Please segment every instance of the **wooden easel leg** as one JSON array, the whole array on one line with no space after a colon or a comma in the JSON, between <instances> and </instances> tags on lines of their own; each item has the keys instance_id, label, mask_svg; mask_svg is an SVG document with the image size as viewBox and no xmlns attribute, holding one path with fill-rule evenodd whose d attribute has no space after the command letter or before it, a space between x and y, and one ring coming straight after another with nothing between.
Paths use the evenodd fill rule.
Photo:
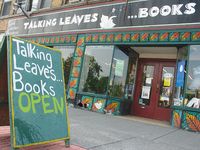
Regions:
<instances>
[{"instance_id":1,"label":"wooden easel leg","mask_svg":"<svg viewBox=\"0 0 200 150\"><path fill-rule=\"evenodd\" d=\"M70 140L68 139L66 140L65 141L65 147L70 147Z\"/></svg>"}]
</instances>

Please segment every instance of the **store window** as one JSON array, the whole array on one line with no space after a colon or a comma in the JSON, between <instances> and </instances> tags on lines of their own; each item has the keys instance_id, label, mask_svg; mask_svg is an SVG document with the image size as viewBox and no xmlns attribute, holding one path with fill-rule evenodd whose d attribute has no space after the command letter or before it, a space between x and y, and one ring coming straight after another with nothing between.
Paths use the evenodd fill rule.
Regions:
<instances>
[{"instance_id":1,"label":"store window","mask_svg":"<svg viewBox=\"0 0 200 150\"><path fill-rule=\"evenodd\" d=\"M10 14L11 6L12 1L10 0L4 0L3 3L1 11L2 9L1 14L1 16L5 16Z\"/></svg>"},{"instance_id":2,"label":"store window","mask_svg":"<svg viewBox=\"0 0 200 150\"><path fill-rule=\"evenodd\" d=\"M107 94L107 89L110 73L110 71L112 60L114 46L86 46L85 54L84 59L81 75L80 83L79 88L79 92L87 92L97 94Z\"/></svg>"},{"instance_id":3,"label":"store window","mask_svg":"<svg viewBox=\"0 0 200 150\"><path fill-rule=\"evenodd\" d=\"M63 3L67 4L71 4L87 1L85 0L65 0L65 2Z\"/></svg>"},{"instance_id":4,"label":"store window","mask_svg":"<svg viewBox=\"0 0 200 150\"><path fill-rule=\"evenodd\" d=\"M64 75L66 88L67 90L67 86L69 79L71 66L72 64L73 55L75 48L75 46L54 46L54 48L61 50L62 54L63 63Z\"/></svg>"},{"instance_id":5,"label":"store window","mask_svg":"<svg viewBox=\"0 0 200 150\"><path fill-rule=\"evenodd\" d=\"M178 49L177 61L176 78L175 86L174 99L174 106L183 106L184 104L184 93L186 77L187 69L188 50L188 47L183 47Z\"/></svg>"},{"instance_id":6,"label":"store window","mask_svg":"<svg viewBox=\"0 0 200 150\"><path fill-rule=\"evenodd\" d=\"M128 55L118 48L116 46L114 53L114 55L112 65L111 76L109 86L109 95L112 97L117 97L122 98L124 95L125 86L126 82L127 72L128 67L129 57Z\"/></svg>"},{"instance_id":7,"label":"store window","mask_svg":"<svg viewBox=\"0 0 200 150\"><path fill-rule=\"evenodd\" d=\"M26 11L37 11L38 9L47 8L51 6L51 0L17 0L17 2L20 6L21 4L22 9L24 9ZM18 8L17 11L17 13L21 13L22 11L22 10Z\"/></svg>"},{"instance_id":8,"label":"store window","mask_svg":"<svg viewBox=\"0 0 200 150\"><path fill-rule=\"evenodd\" d=\"M195 108L200 108L200 56L200 45L192 45L191 47L190 45L189 56L188 60L189 60L188 64L187 81L185 97L185 106Z\"/></svg>"}]
</instances>

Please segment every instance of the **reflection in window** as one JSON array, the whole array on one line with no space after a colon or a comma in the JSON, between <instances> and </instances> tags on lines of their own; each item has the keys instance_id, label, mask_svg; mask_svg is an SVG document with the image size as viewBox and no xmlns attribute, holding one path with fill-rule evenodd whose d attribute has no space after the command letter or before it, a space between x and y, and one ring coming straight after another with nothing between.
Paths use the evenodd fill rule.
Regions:
<instances>
[{"instance_id":1,"label":"reflection in window","mask_svg":"<svg viewBox=\"0 0 200 150\"><path fill-rule=\"evenodd\" d=\"M185 102L186 106L196 108L200 108L200 56L200 45L192 45L194 46L190 46L189 59L188 69L187 76L187 85L186 89Z\"/></svg>"},{"instance_id":2,"label":"reflection in window","mask_svg":"<svg viewBox=\"0 0 200 150\"><path fill-rule=\"evenodd\" d=\"M113 51L113 46L87 46L85 52L84 60L83 65L80 82L79 89L80 92L89 92L97 94L106 94L109 76L110 74L110 70L112 57Z\"/></svg>"},{"instance_id":3,"label":"reflection in window","mask_svg":"<svg viewBox=\"0 0 200 150\"><path fill-rule=\"evenodd\" d=\"M174 95L174 106L181 106L183 105L184 89L186 73L187 59L188 52L188 48L186 47L181 47L183 48L179 48L178 51L177 63L176 76L175 90Z\"/></svg>"},{"instance_id":4,"label":"reflection in window","mask_svg":"<svg viewBox=\"0 0 200 150\"><path fill-rule=\"evenodd\" d=\"M37 11L38 9L47 8L51 6L51 0L17 0L18 4L21 5L22 8L26 11ZM22 13L22 10L18 8L17 13Z\"/></svg>"},{"instance_id":5,"label":"reflection in window","mask_svg":"<svg viewBox=\"0 0 200 150\"><path fill-rule=\"evenodd\" d=\"M111 76L109 90L109 95L113 97L123 97L127 74L128 65L129 57L122 51L118 48L116 46L114 53L113 61L112 66Z\"/></svg>"},{"instance_id":6,"label":"reflection in window","mask_svg":"<svg viewBox=\"0 0 200 150\"><path fill-rule=\"evenodd\" d=\"M4 0L3 2L2 13L1 11L1 16L4 16L9 15L11 8L11 2L13 1L9 0Z\"/></svg>"},{"instance_id":7,"label":"reflection in window","mask_svg":"<svg viewBox=\"0 0 200 150\"><path fill-rule=\"evenodd\" d=\"M72 63L73 55L75 47L73 46L54 46L54 48L61 50L62 54L63 63L64 75L66 88L67 90L67 85L69 80L70 72L71 65Z\"/></svg>"},{"instance_id":8,"label":"reflection in window","mask_svg":"<svg viewBox=\"0 0 200 150\"><path fill-rule=\"evenodd\" d=\"M170 101L172 97L173 84L174 78L174 67L163 67L162 70L162 83L160 89L160 97L158 102L158 106L160 107L164 107L166 108L170 107L170 103L171 103Z\"/></svg>"}]
</instances>

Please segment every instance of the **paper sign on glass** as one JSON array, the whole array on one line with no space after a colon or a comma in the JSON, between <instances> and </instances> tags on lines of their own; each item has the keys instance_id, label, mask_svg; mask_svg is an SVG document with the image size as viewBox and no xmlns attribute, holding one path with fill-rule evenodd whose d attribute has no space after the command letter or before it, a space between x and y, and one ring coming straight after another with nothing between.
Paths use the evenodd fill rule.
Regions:
<instances>
[{"instance_id":1,"label":"paper sign on glass","mask_svg":"<svg viewBox=\"0 0 200 150\"><path fill-rule=\"evenodd\" d=\"M142 90L141 98L145 99L149 99L150 97L150 93L151 87L149 86L144 86L143 85Z\"/></svg>"}]
</instances>

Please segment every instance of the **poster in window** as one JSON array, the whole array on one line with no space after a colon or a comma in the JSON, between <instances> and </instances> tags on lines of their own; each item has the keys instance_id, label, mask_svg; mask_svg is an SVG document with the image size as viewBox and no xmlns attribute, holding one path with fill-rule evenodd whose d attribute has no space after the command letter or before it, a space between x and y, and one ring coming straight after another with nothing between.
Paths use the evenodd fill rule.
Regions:
<instances>
[{"instance_id":1,"label":"poster in window","mask_svg":"<svg viewBox=\"0 0 200 150\"><path fill-rule=\"evenodd\" d=\"M122 60L116 59L115 73L116 76L118 76L122 77L123 75L124 61L125 60Z\"/></svg>"},{"instance_id":2,"label":"poster in window","mask_svg":"<svg viewBox=\"0 0 200 150\"><path fill-rule=\"evenodd\" d=\"M150 86L144 86L143 85L142 90L141 98L145 99L149 99L150 98L150 94L151 88Z\"/></svg>"},{"instance_id":3,"label":"poster in window","mask_svg":"<svg viewBox=\"0 0 200 150\"><path fill-rule=\"evenodd\" d=\"M164 76L164 86L166 87L170 87L171 85L171 80L173 76L171 73L165 73Z\"/></svg>"}]
</instances>

